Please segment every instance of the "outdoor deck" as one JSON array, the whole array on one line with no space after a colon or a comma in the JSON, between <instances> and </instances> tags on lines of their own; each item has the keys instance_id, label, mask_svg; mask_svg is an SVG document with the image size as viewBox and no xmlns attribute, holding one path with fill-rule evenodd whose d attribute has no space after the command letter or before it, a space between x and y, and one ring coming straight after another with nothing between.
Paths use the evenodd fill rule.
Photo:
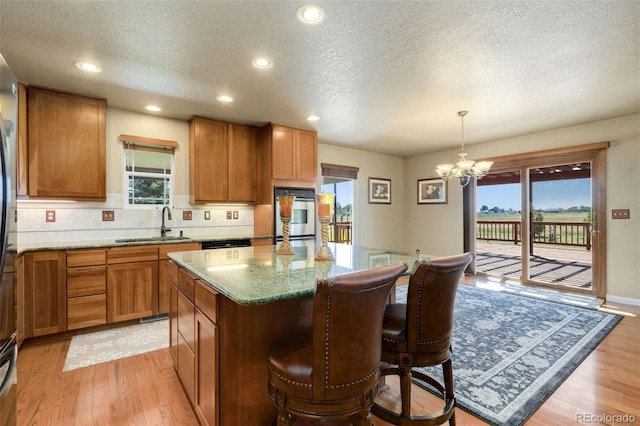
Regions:
<instances>
[{"instance_id":1,"label":"outdoor deck","mask_svg":"<svg viewBox=\"0 0 640 426\"><path fill-rule=\"evenodd\" d=\"M549 284L555 284L579 288L583 290L590 290L592 285L591 260L591 251L579 250L568 248L556 248L540 247L536 245L533 252L530 262L531 278L537 281L542 281ZM520 279L522 274L521 267L521 246L514 244L476 242L476 260L477 272Z\"/></svg>"}]
</instances>

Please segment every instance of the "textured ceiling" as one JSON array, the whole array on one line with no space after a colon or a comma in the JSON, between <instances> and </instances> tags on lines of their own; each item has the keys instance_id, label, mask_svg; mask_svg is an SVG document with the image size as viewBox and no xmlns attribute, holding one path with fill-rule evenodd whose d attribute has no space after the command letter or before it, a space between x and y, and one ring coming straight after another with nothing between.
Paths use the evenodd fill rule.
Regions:
<instances>
[{"instance_id":1,"label":"textured ceiling","mask_svg":"<svg viewBox=\"0 0 640 426\"><path fill-rule=\"evenodd\" d=\"M318 131L320 142L403 156L436 151L460 145L460 123L456 111L470 110L465 120L465 142L472 144L631 114L640 113L640 1L315 1L326 10L326 20L317 26L306 26L295 19L299 1L0 1L0 51L21 82L107 98L110 106L142 112L148 103L163 107L162 116L185 119L194 114L259 126L270 121ZM96 61L104 70L99 74L87 74L72 66L77 61ZM268 56L276 65L270 70L257 70L250 63L258 55ZM223 92L236 98L232 104L220 104L214 97ZM304 117L316 113L322 120L311 124Z\"/></svg>"}]
</instances>

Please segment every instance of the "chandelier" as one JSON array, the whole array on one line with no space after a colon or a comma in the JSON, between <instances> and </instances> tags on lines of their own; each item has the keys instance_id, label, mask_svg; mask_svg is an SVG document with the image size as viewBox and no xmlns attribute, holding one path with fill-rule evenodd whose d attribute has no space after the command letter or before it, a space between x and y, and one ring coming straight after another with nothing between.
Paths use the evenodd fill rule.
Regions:
<instances>
[{"instance_id":1,"label":"chandelier","mask_svg":"<svg viewBox=\"0 0 640 426\"><path fill-rule=\"evenodd\" d=\"M488 161L482 161L476 162L472 160L466 160L466 154L464 150L464 118L468 113L468 111L460 111L456 114L461 118L461 141L462 147L459 154L460 159L455 165L451 164L440 164L436 166L436 173L444 180L454 177L458 178L460 184L463 188L470 182L471 178L476 179L480 179L486 175L494 162Z\"/></svg>"}]
</instances>

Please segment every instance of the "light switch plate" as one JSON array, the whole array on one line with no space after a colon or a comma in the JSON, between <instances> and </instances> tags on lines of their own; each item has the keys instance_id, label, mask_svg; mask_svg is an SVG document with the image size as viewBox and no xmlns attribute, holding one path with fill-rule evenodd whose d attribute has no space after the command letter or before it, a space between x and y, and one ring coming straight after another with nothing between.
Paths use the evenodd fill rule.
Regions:
<instances>
[{"instance_id":1,"label":"light switch plate","mask_svg":"<svg viewBox=\"0 0 640 426\"><path fill-rule=\"evenodd\" d=\"M183 211L183 220L192 220L192 211Z\"/></svg>"},{"instance_id":2,"label":"light switch plate","mask_svg":"<svg viewBox=\"0 0 640 426\"><path fill-rule=\"evenodd\" d=\"M46 210L46 222L55 222L55 210Z\"/></svg>"},{"instance_id":3,"label":"light switch plate","mask_svg":"<svg viewBox=\"0 0 640 426\"><path fill-rule=\"evenodd\" d=\"M233 219L236 220L239 218L239 212L237 211L233 211Z\"/></svg>"},{"instance_id":4,"label":"light switch plate","mask_svg":"<svg viewBox=\"0 0 640 426\"><path fill-rule=\"evenodd\" d=\"M226 211L226 218L227 220L231 220L232 218L232 211Z\"/></svg>"},{"instance_id":5,"label":"light switch plate","mask_svg":"<svg viewBox=\"0 0 640 426\"><path fill-rule=\"evenodd\" d=\"M210 211L204 211L204 220L210 220Z\"/></svg>"},{"instance_id":6,"label":"light switch plate","mask_svg":"<svg viewBox=\"0 0 640 426\"><path fill-rule=\"evenodd\" d=\"M114 211L110 210L103 210L102 213L102 221L114 221Z\"/></svg>"}]
</instances>

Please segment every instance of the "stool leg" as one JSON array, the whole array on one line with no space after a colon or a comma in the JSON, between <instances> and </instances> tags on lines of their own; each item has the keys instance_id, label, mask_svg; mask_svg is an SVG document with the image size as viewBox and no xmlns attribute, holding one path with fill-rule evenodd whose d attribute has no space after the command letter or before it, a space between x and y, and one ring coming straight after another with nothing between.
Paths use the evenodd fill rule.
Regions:
<instances>
[{"instance_id":1,"label":"stool leg","mask_svg":"<svg viewBox=\"0 0 640 426\"><path fill-rule=\"evenodd\" d=\"M277 411L279 411L277 421L277 426L290 426L291 424L291 415L285 411L280 409Z\"/></svg>"},{"instance_id":2,"label":"stool leg","mask_svg":"<svg viewBox=\"0 0 640 426\"><path fill-rule=\"evenodd\" d=\"M454 388L452 366L452 362L450 358L442 364L445 389L447 399L450 399L454 398ZM449 426L455 426L455 407L449 421Z\"/></svg>"},{"instance_id":3,"label":"stool leg","mask_svg":"<svg viewBox=\"0 0 640 426\"><path fill-rule=\"evenodd\" d=\"M371 415L369 411L370 410L363 410L358 413L357 418L357 426L370 426L372 425L371 420Z\"/></svg>"},{"instance_id":4,"label":"stool leg","mask_svg":"<svg viewBox=\"0 0 640 426\"><path fill-rule=\"evenodd\" d=\"M411 414L411 392L412 380L411 366L404 366L400 368L400 386L402 407L401 418L409 418Z\"/></svg>"}]
</instances>

